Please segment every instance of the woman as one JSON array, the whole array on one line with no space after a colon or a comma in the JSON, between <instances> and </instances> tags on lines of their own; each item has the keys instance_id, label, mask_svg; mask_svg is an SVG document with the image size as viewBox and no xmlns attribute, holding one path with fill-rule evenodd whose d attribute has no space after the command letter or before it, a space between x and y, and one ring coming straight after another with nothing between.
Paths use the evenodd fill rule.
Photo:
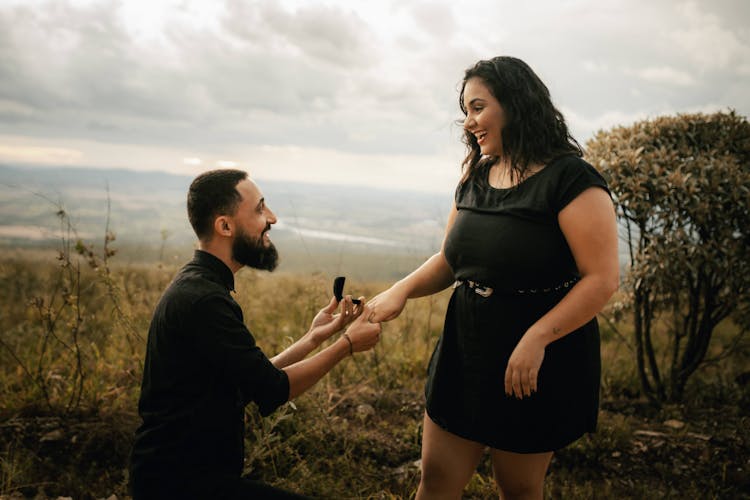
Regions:
<instances>
[{"instance_id":1,"label":"woman","mask_svg":"<svg viewBox=\"0 0 750 500\"><path fill-rule=\"evenodd\" d=\"M456 190L441 251L370 302L370 321L388 321L398 316L408 299L434 294L454 284L443 332L429 363L422 447L422 476L416 498L459 498L486 448L490 449L495 478L503 498L542 498L544 478L554 450L562 448L596 427L600 373L599 336L595 317L617 288L619 278L615 211L604 179L582 158L582 149L569 133L561 113L552 104L548 89L524 61L509 57L481 61L466 71L460 96L468 154L463 162L464 174Z\"/></svg>"}]
</instances>

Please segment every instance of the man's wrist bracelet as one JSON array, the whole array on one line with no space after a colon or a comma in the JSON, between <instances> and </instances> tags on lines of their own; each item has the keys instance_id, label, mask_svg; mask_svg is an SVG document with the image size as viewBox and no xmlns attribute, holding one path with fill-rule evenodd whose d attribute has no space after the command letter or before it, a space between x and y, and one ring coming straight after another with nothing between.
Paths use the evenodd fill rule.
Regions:
<instances>
[{"instance_id":1,"label":"man's wrist bracelet","mask_svg":"<svg viewBox=\"0 0 750 500\"><path fill-rule=\"evenodd\" d=\"M349 343L349 347L350 355L353 356L353 344L347 332L344 332L342 335L347 341Z\"/></svg>"}]
</instances>

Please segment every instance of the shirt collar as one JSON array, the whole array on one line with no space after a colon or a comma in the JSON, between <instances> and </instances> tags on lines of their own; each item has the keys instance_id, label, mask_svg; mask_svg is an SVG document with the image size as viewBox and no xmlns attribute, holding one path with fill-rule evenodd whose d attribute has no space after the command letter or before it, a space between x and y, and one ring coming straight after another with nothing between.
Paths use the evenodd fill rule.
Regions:
<instances>
[{"instance_id":1,"label":"shirt collar","mask_svg":"<svg viewBox=\"0 0 750 500\"><path fill-rule=\"evenodd\" d=\"M234 275L231 270L222 260L210 253L202 250L195 250L193 261L196 264L207 268L216 273L228 290L234 291Z\"/></svg>"}]
</instances>

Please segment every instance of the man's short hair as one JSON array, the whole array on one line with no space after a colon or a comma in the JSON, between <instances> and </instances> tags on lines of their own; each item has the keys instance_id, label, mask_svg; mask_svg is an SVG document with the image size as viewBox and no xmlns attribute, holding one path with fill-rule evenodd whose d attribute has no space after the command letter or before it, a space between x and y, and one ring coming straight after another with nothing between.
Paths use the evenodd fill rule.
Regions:
<instances>
[{"instance_id":1,"label":"man's short hair","mask_svg":"<svg viewBox=\"0 0 750 500\"><path fill-rule=\"evenodd\" d=\"M219 169L202 173L194 179L189 188L187 199L187 210L190 223L198 238L202 240L211 238L213 231L213 225L215 218L221 215L233 215L242 199L241 195L236 189L237 184L248 177L246 172L234 169Z\"/></svg>"}]
</instances>

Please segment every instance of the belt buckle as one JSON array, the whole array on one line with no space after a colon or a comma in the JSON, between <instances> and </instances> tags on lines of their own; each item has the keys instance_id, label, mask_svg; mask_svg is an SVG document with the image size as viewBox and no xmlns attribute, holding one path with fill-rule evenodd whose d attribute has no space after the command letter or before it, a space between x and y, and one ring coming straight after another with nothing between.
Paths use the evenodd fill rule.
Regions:
<instances>
[{"instance_id":1,"label":"belt buckle","mask_svg":"<svg viewBox=\"0 0 750 500\"><path fill-rule=\"evenodd\" d=\"M483 286L473 281L469 280L464 281L460 280L454 281L453 287L454 289L464 284L474 291L477 294L485 298L489 297L494 292L493 288L487 286Z\"/></svg>"},{"instance_id":2,"label":"belt buckle","mask_svg":"<svg viewBox=\"0 0 750 500\"><path fill-rule=\"evenodd\" d=\"M472 281L468 281L469 286L473 289L475 293L485 298L489 297L493 292L493 288L486 286L481 285L478 283Z\"/></svg>"}]
</instances>

